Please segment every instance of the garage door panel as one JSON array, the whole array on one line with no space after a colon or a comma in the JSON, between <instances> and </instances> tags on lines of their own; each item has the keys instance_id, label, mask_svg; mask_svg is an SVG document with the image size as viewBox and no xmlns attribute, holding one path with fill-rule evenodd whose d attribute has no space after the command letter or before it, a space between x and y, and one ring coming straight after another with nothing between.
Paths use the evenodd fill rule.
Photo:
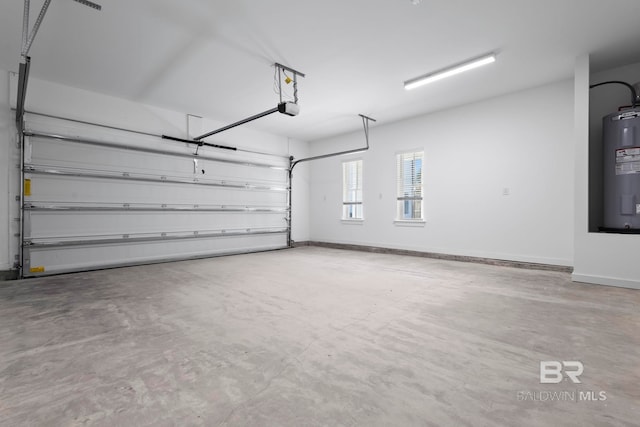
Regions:
<instances>
[{"instance_id":1,"label":"garage door panel","mask_svg":"<svg viewBox=\"0 0 640 427\"><path fill-rule=\"evenodd\" d=\"M264 158L241 158L219 157L218 161L210 160L211 153L202 152L198 155L192 155L196 149L177 151L173 155L157 154L134 151L128 151L124 144L121 149L88 145L83 145L68 141L59 141L43 138L31 138L31 143L29 163L62 168L66 167L82 170L100 170L113 172L132 171L160 176L165 175L169 172L174 176L189 178L196 176L201 178L235 180L256 180L277 183L283 181L286 166L282 160L266 162ZM249 164L259 164L272 165L272 168L256 168ZM250 165L244 165L240 163L226 163L226 161L246 162ZM189 157L179 157L175 155L186 155Z\"/></svg>"},{"instance_id":2,"label":"garage door panel","mask_svg":"<svg viewBox=\"0 0 640 427\"><path fill-rule=\"evenodd\" d=\"M30 235L32 239L69 236L115 235L142 233L157 233L190 232L212 230L262 229L271 227L280 228L286 228L283 211L269 214L257 213L189 212L102 212L49 211L37 212L29 212L31 225Z\"/></svg>"},{"instance_id":3,"label":"garage door panel","mask_svg":"<svg viewBox=\"0 0 640 427\"><path fill-rule=\"evenodd\" d=\"M27 275L57 274L67 272L121 266L134 265L172 260L189 259L211 256L279 249L286 246L286 237L280 233L275 235L253 236L187 240L148 242L133 243L128 245L89 245L78 247L67 247L47 249L37 249L30 251L29 256L25 261L25 267Z\"/></svg>"},{"instance_id":4,"label":"garage door panel","mask_svg":"<svg viewBox=\"0 0 640 427\"><path fill-rule=\"evenodd\" d=\"M85 146L80 149L74 144L68 142L58 143L46 143L47 140L35 140L32 144L30 160L28 163L46 166L52 168L71 168L79 170L101 170L107 172L113 172L134 171L140 174L144 174L161 177L169 173L173 176L182 178L223 179L230 181L256 180L275 183L282 182L284 174L284 165L278 162L274 163L272 168L257 168L252 166L233 163L225 163L222 158L218 161L211 160L203 155L193 156L187 152L175 154L189 154L189 158L167 155L151 154L133 151L123 155L123 149L106 148L91 146ZM245 160L250 163L250 159Z\"/></svg>"},{"instance_id":5,"label":"garage door panel","mask_svg":"<svg viewBox=\"0 0 640 427\"><path fill-rule=\"evenodd\" d=\"M125 204L140 203L154 204L159 206L173 204L201 205L214 204L220 206L266 206L285 207L287 198L285 187L272 187L278 190L244 189L212 186L206 183L198 184L177 184L158 181L158 182L133 181L122 179L101 179L85 177L74 177L50 175L26 174L27 178L31 180L30 185L31 190L30 195L25 197L27 202L36 203L43 201L50 202L74 202L78 204L105 203Z\"/></svg>"}]
</instances>

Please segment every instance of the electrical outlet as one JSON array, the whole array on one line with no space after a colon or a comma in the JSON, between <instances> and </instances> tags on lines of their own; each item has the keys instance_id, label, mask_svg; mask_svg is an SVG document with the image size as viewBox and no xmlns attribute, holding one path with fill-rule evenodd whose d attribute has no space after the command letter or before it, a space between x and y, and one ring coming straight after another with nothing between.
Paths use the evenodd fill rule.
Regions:
<instances>
[{"instance_id":1,"label":"electrical outlet","mask_svg":"<svg viewBox=\"0 0 640 427\"><path fill-rule=\"evenodd\" d=\"M506 187L504 187L503 190L502 194L505 196L511 195L510 194L510 188Z\"/></svg>"}]
</instances>

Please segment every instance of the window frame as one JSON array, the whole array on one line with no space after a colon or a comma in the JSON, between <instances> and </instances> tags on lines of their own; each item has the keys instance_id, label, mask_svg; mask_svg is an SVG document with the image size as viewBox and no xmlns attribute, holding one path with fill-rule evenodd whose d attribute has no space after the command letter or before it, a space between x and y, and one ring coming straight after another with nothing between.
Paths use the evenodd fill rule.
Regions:
<instances>
[{"instance_id":1,"label":"window frame","mask_svg":"<svg viewBox=\"0 0 640 427\"><path fill-rule=\"evenodd\" d=\"M405 150L396 152L396 210L394 222L398 225L422 225L425 223L424 200L424 163L425 155L423 147L418 149ZM417 173L411 175L411 182L410 186L413 187L413 191L414 195L407 195L407 185L405 181L407 176L404 167L404 162L411 161L415 163L410 167ZM419 211L420 217L415 217L407 218L404 212L406 212L406 203L410 201L419 202ZM420 159L420 166L416 169L415 162ZM412 209L415 215L415 205ZM418 185L414 184L418 181ZM419 193L419 196L414 194Z\"/></svg>"},{"instance_id":2,"label":"window frame","mask_svg":"<svg viewBox=\"0 0 640 427\"><path fill-rule=\"evenodd\" d=\"M363 188L364 168L364 163L362 158L358 158L347 160L341 162L342 168L342 207L341 220L345 222L362 222L364 219L364 192ZM356 184L354 189L347 189L347 167L354 164L359 166L359 172L356 168ZM360 206L360 216L348 217L347 214L347 207L351 206L357 207L353 210L357 216L358 212L357 206ZM349 199L348 191L355 191L354 201Z\"/></svg>"}]
</instances>

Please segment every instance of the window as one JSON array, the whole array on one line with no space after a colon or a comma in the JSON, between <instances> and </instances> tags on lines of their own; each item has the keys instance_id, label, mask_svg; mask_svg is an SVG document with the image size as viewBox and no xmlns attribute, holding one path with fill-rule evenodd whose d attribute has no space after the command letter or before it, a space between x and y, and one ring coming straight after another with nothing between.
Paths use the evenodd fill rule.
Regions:
<instances>
[{"instance_id":1,"label":"window","mask_svg":"<svg viewBox=\"0 0 640 427\"><path fill-rule=\"evenodd\" d=\"M414 152L402 153L397 155L397 220L402 221L423 221L422 175L423 157L423 151L419 152Z\"/></svg>"},{"instance_id":2,"label":"window","mask_svg":"<svg viewBox=\"0 0 640 427\"><path fill-rule=\"evenodd\" d=\"M343 162L343 213L342 218L346 220L359 219L363 219L363 201L362 178L362 168L363 164L362 160L357 160L353 161Z\"/></svg>"}]
</instances>

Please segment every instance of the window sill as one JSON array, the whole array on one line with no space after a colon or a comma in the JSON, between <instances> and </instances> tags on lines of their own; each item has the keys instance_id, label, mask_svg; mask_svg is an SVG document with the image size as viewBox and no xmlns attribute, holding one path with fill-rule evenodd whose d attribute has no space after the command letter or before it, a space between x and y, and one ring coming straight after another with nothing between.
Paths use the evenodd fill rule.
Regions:
<instances>
[{"instance_id":1,"label":"window sill","mask_svg":"<svg viewBox=\"0 0 640 427\"><path fill-rule=\"evenodd\" d=\"M414 227L424 227L427 221L423 220L394 220L394 224L397 226Z\"/></svg>"},{"instance_id":2,"label":"window sill","mask_svg":"<svg viewBox=\"0 0 640 427\"><path fill-rule=\"evenodd\" d=\"M364 221L364 219L342 219L341 222L342 224L353 225L363 225Z\"/></svg>"}]
</instances>

